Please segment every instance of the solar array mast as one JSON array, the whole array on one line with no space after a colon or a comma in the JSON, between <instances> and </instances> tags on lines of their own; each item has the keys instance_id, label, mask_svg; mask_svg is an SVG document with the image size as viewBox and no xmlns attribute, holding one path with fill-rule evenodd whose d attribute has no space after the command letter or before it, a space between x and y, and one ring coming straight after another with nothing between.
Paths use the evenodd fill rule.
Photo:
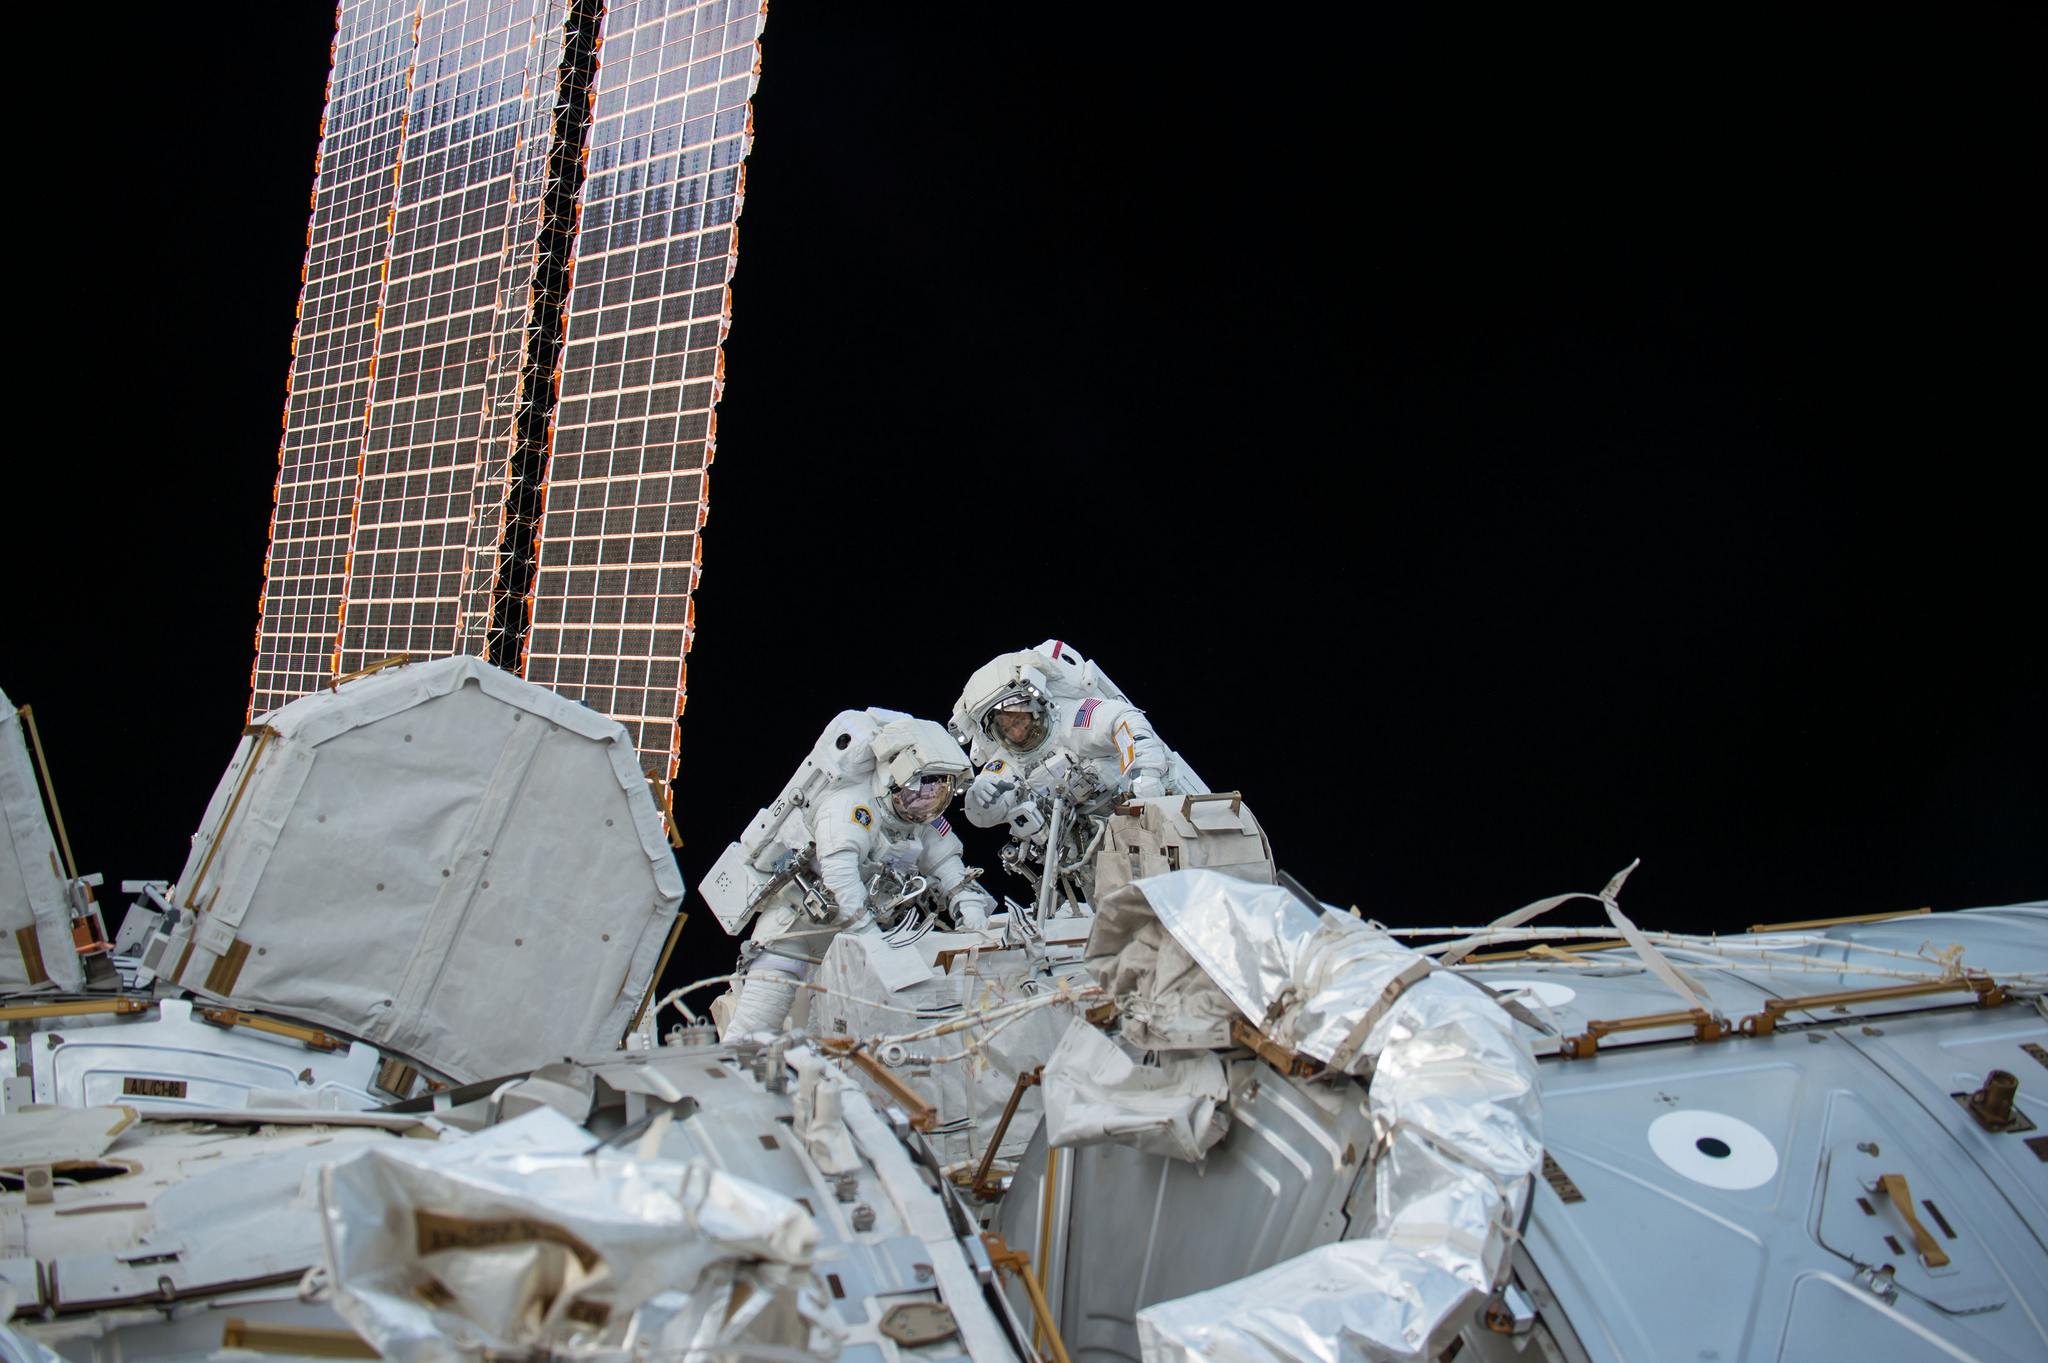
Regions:
<instances>
[{"instance_id":1,"label":"solar array mast","mask_svg":"<svg viewBox=\"0 0 2048 1363\"><path fill-rule=\"evenodd\" d=\"M252 685L252 716L390 655L479 654L623 721L652 778L673 777L704 509L703 473L711 459L752 93L757 79L762 1L359 0L341 5L323 126Z\"/></svg>"}]
</instances>

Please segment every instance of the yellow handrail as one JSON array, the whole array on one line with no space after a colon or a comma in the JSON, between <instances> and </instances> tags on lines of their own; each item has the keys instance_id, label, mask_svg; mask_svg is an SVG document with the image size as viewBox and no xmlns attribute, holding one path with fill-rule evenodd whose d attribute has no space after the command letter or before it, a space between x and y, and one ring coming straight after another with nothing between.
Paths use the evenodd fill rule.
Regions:
<instances>
[{"instance_id":1,"label":"yellow handrail","mask_svg":"<svg viewBox=\"0 0 2048 1363\"><path fill-rule=\"evenodd\" d=\"M76 880L78 874L75 861L55 794L43 747L30 705L24 704L16 712L25 722L30 734L43 784L70 878Z\"/></svg>"}]
</instances>

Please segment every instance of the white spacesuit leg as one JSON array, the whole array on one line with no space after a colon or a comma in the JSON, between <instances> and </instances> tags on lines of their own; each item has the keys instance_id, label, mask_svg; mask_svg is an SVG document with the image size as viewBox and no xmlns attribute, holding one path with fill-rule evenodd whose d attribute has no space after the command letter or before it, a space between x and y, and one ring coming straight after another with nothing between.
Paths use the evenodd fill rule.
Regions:
<instances>
[{"instance_id":1,"label":"white spacesuit leg","mask_svg":"<svg viewBox=\"0 0 2048 1363\"><path fill-rule=\"evenodd\" d=\"M809 969L804 963L773 955L764 955L756 960L741 983L731 1017L721 1038L745 1036L757 1032L782 1032L798 987Z\"/></svg>"},{"instance_id":2,"label":"white spacesuit leg","mask_svg":"<svg viewBox=\"0 0 2048 1363\"><path fill-rule=\"evenodd\" d=\"M781 1032L798 985L809 976L808 963L768 952L757 957L741 983L724 1036L742 1036L755 1031ZM860 855L852 849L839 849L818 858L819 877L834 896L842 913L856 914L865 906L865 889L860 879ZM805 925L791 909L783 908L763 917L752 938L763 945L798 933L807 955L816 950L820 955L831 939L817 932L801 932Z\"/></svg>"}]
</instances>

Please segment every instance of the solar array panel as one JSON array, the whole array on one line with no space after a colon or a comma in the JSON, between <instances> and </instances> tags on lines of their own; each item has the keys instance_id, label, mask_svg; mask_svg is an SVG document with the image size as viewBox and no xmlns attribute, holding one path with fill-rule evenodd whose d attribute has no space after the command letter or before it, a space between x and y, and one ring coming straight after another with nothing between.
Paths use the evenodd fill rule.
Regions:
<instances>
[{"instance_id":1,"label":"solar array panel","mask_svg":"<svg viewBox=\"0 0 2048 1363\"><path fill-rule=\"evenodd\" d=\"M252 680L252 711L263 712L309 691L330 676L351 535L392 202L413 54L414 0L361 0L340 7L317 166L298 323L295 331L272 527Z\"/></svg>"},{"instance_id":2,"label":"solar array panel","mask_svg":"<svg viewBox=\"0 0 2048 1363\"><path fill-rule=\"evenodd\" d=\"M705 516L704 473L716 448L713 410L722 382L721 348L730 313L729 288L758 63L762 0L713 0L705 4L643 0L609 9L603 30L563 356L524 675L622 721L633 734L650 776L672 777L693 625L692 595L701 563L698 534Z\"/></svg>"},{"instance_id":3,"label":"solar array panel","mask_svg":"<svg viewBox=\"0 0 2048 1363\"><path fill-rule=\"evenodd\" d=\"M357 505L338 667L344 673L391 654L484 653L497 577L518 405L560 61L564 5L526 0L425 0L397 176L398 186Z\"/></svg>"},{"instance_id":4,"label":"solar array panel","mask_svg":"<svg viewBox=\"0 0 2048 1363\"><path fill-rule=\"evenodd\" d=\"M252 689L257 714L390 654L487 656L627 724L653 777L673 776L714 425L764 0L343 0L337 24Z\"/></svg>"}]
</instances>

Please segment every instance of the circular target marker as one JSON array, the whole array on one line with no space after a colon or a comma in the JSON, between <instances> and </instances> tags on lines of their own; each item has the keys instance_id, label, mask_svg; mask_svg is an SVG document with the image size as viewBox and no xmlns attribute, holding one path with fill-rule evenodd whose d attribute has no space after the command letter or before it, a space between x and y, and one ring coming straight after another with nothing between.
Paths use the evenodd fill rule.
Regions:
<instances>
[{"instance_id":1,"label":"circular target marker","mask_svg":"<svg viewBox=\"0 0 2048 1363\"><path fill-rule=\"evenodd\" d=\"M1779 1170L1779 1155L1771 1141L1757 1128L1731 1115L1707 1110L1690 1109L1671 1112L1652 1121L1646 1134L1653 1152L1667 1166L1696 1183L1719 1189L1737 1191L1759 1187L1771 1181Z\"/></svg>"}]
</instances>

